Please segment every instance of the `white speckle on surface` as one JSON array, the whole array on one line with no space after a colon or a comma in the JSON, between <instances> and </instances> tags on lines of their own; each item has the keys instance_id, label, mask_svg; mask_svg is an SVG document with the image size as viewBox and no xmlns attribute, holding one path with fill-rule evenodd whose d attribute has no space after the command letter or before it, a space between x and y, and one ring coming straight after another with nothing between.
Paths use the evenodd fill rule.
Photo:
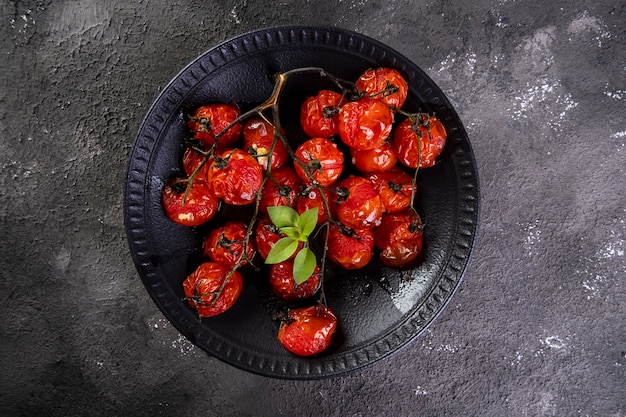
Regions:
<instances>
[{"instance_id":1,"label":"white speckle on surface","mask_svg":"<svg viewBox=\"0 0 626 417\"><path fill-rule=\"evenodd\" d=\"M390 293L393 304L402 314L406 313L415 306L416 301L425 293L428 288L428 282L424 279L420 279L416 277L411 277L411 279L401 279L399 285L398 290Z\"/></svg>"},{"instance_id":2,"label":"white speckle on surface","mask_svg":"<svg viewBox=\"0 0 626 417\"><path fill-rule=\"evenodd\" d=\"M566 347L566 345L563 341L559 336L554 335L541 340L541 343L546 345L547 347L555 349L562 349Z\"/></svg>"},{"instance_id":3,"label":"white speckle on surface","mask_svg":"<svg viewBox=\"0 0 626 417\"><path fill-rule=\"evenodd\" d=\"M624 90L618 89L620 90L612 91L605 91L604 94L610 98L617 100L622 100L625 96L626 98L626 91Z\"/></svg>"},{"instance_id":4,"label":"white speckle on surface","mask_svg":"<svg viewBox=\"0 0 626 417\"><path fill-rule=\"evenodd\" d=\"M172 342L171 347L176 350L180 352L181 356L184 356L194 351L195 347L190 341L181 334L179 334L177 338Z\"/></svg>"},{"instance_id":5,"label":"white speckle on surface","mask_svg":"<svg viewBox=\"0 0 626 417\"><path fill-rule=\"evenodd\" d=\"M525 234L524 247L529 257L537 255L536 245L541 242L541 231L539 228L539 221L535 219L535 222L526 225L520 224Z\"/></svg>"},{"instance_id":6,"label":"white speckle on surface","mask_svg":"<svg viewBox=\"0 0 626 417\"><path fill-rule=\"evenodd\" d=\"M598 47L602 47L603 40L610 39L612 34L606 29L606 25L597 18L589 15L586 9L582 14L571 22L567 29L567 33L574 36L580 36L591 35L591 39L595 41Z\"/></svg>"},{"instance_id":7,"label":"white speckle on surface","mask_svg":"<svg viewBox=\"0 0 626 417\"><path fill-rule=\"evenodd\" d=\"M429 393L425 389L420 386L417 386L414 390L414 394L417 396L423 395L427 395Z\"/></svg>"},{"instance_id":8,"label":"white speckle on surface","mask_svg":"<svg viewBox=\"0 0 626 417\"><path fill-rule=\"evenodd\" d=\"M611 134L610 137L614 139L622 138L626 137L626 131L619 131L621 132L616 132Z\"/></svg>"}]
</instances>

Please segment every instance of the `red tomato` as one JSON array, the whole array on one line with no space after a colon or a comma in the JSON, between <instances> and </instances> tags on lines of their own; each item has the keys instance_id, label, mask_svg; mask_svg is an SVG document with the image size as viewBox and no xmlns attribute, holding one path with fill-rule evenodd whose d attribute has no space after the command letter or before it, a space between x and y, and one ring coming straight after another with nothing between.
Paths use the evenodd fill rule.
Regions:
<instances>
[{"instance_id":1,"label":"red tomato","mask_svg":"<svg viewBox=\"0 0 626 417\"><path fill-rule=\"evenodd\" d=\"M336 206L335 210L338 218L343 224L354 229L371 228L379 224L384 210L384 207L379 195L371 181L361 177L352 175L342 181L337 185L335 193L338 195L335 198Z\"/></svg>"},{"instance_id":2,"label":"red tomato","mask_svg":"<svg viewBox=\"0 0 626 417\"><path fill-rule=\"evenodd\" d=\"M364 150L373 149L381 146L391 133L393 121L393 115L387 106L381 101L368 98L365 98L344 104L340 109L338 119L338 128L340 137L343 142L351 148L359 150Z\"/></svg>"},{"instance_id":3,"label":"red tomato","mask_svg":"<svg viewBox=\"0 0 626 417\"><path fill-rule=\"evenodd\" d=\"M192 307L197 310L200 317L211 317L222 313L232 307L238 298L242 290L243 282L241 274L235 270L231 272L230 267L214 262L205 262L184 280L183 287L187 302ZM228 273L232 274L228 277Z\"/></svg>"},{"instance_id":4,"label":"red tomato","mask_svg":"<svg viewBox=\"0 0 626 417\"><path fill-rule=\"evenodd\" d=\"M356 86L361 92L365 92L367 96L378 99L390 107L399 109L403 106L406 100L408 92L408 84L402 75L396 70L388 68L378 68L374 69L369 69L364 72L356 82Z\"/></svg>"},{"instance_id":5,"label":"red tomato","mask_svg":"<svg viewBox=\"0 0 626 417\"><path fill-rule=\"evenodd\" d=\"M328 248L327 255L329 260L346 270L360 269L369 263L373 255L374 243L374 234L372 229L360 229L354 230L337 223L331 223L329 227L328 236Z\"/></svg>"},{"instance_id":6,"label":"red tomato","mask_svg":"<svg viewBox=\"0 0 626 417\"><path fill-rule=\"evenodd\" d=\"M261 212L267 214L267 207L272 206L285 206L294 207L296 197L300 189L301 179L290 166L285 166L271 171L271 177L267 179L263 188L259 208Z\"/></svg>"},{"instance_id":7,"label":"red tomato","mask_svg":"<svg viewBox=\"0 0 626 417\"><path fill-rule=\"evenodd\" d=\"M219 198L215 195L211 189L204 181L194 180L185 201L183 202L186 187L186 183L179 179L171 179L162 187L162 204L166 214L172 221L185 226L197 226L210 220L218 210L220 202Z\"/></svg>"},{"instance_id":8,"label":"red tomato","mask_svg":"<svg viewBox=\"0 0 626 417\"><path fill-rule=\"evenodd\" d=\"M321 282L319 272L317 265L313 274L304 282L300 284L296 284L293 275L293 261L288 260L277 264L273 264L270 269L269 283L274 293L282 299L289 302L312 297L318 290Z\"/></svg>"},{"instance_id":9,"label":"red tomato","mask_svg":"<svg viewBox=\"0 0 626 417\"><path fill-rule=\"evenodd\" d=\"M336 92L329 90L321 90L315 96L311 96L306 99L301 106L300 119L301 125L306 135L310 137L317 137L330 138L338 133L337 124L337 117L338 107L342 99L342 95Z\"/></svg>"},{"instance_id":10,"label":"red tomato","mask_svg":"<svg viewBox=\"0 0 626 417\"><path fill-rule=\"evenodd\" d=\"M244 253L247 227L245 223L237 221L230 221L210 231L204 242L204 254L214 261L232 268L240 261ZM253 240L249 239L247 246L246 257L242 260L240 265L244 265L253 258L256 251L255 245Z\"/></svg>"},{"instance_id":11,"label":"red tomato","mask_svg":"<svg viewBox=\"0 0 626 417\"><path fill-rule=\"evenodd\" d=\"M399 212L409 207L411 200L413 188L412 181L412 177L397 167L388 171L370 174L365 177L372 182L380 197L386 212Z\"/></svg>"},{"instance_id":12,"label":"red tomato","mask_svg":"<svg viewBox=\"0 0 626 417\"><path fill-rule=\"evenodd\" d=\"M296 355L303 356L309 356L319 354L328 348L331 343L333 335L337 327L337 318L329 307L321 305L292 309L289 310L288 317L281 325L278 332L278 340L288 351Z\"/></svg>"},{"instance_id":13,"label":"red tomato","mask_svg":"<svg viewBox=\"0 0 626 417\"><path fill-rule=\"evenodd\" d=\"M240 123L235 124L228 130L222 133L226 128L240 116L240 111L236 107L225 104L213 104L199 107L194 114L188 121L188 126L192 132L195 138L204 142L210 146L214 144L215 140L218 135L218 145L222 148L232 145L238 140L241 134L242 128Z\"/></svg>"},{"instance_id":14,"label":"red tomato","mask_svg":"<svg viewBox=\"0 0 626 417\"><path fill-rule=\"evenodd\" d=\"M420 143L421 157L420 168L425 168L433 166L445 145L447 134L443 125L436 117L423 114L418 119L409 118L400 123L396 129L393 140L393 147L400 162L409 167L416 168L418 164L418 143Z\"/></svg>"},{"instance_id":15,"label":"red tomato","mask_svg":"<svg viewBox=\"0 0 626 417\"><path fill-rule=\"evenodd\" d=\"M327 211L327 207L330 211L330 216L334 216L334 205L333 198L330 191L325 188L308 187L296 197L295 207L296 211L301 214L310 209L317 207L318 209L318 215L317 226L327 221L329 217ZM326 204L324 201L324 196L326 200Z\"/></svg>"},{"instance_id":16,"label":"red tomato","mask_svg":"<svg viewBox=\"0 0 626 417\"><path fill-rule=\"evenodd\" d=\"M319 138L310 139L301 144L295 152L295 156L299 160L294 162L294 167L297 174L302 178L304 183L311 183L310 175L314 181L323 186L329 186L338 179L342 172L344 159L343 154L338 148L336 144L325 138ZM306 169L298 162L305 164Z\"/></svg>"},{"instance_id":17,"label":"red tomato","mask_svg":"<svg viewBox=\"0 0 626 417\"><path fill-rule=\"evenodd\" d=\"M255 231L255 241L257 250L261 257L265 259L276 242L280 239L287 236L279 230L268 218L262 217L256 222ZM298 251L303 247L303 243L299 242L298 250L288 259L293 259Z\"/></svg>"},{"instance_id":18,"label":"red tomato","mask_svg":"<svg viewBox=\"0 0 626 417\"><path fill-rule=\"evenodd\" d=\"M261 189L263 178L263 171L261 167L254 158L244 151L239 149L232 149L224 152L213 159L207 173L207 181L216 195L227 203L233 205L245 205L255 202L257 192Z\"/></svg>"},{"instance_id":19,"label":"red tomato","mask_svg":"<svg viewBox=\"0 0 626 417\"><path fill-rule=\"evenodd\" d=\"M183 155L183 167L185 172L188 177L192 175L195 171L198 166L202 163L204 159L204 155L197 151L191 146L187 145L185 148ZM206 172L210 164L208 160L203 166L200 171L193 180L198 180L206 182Z\"/></svg>"},{"instance_id":20,"label":"red tomato","mask_svg":"<svg viewBox=\"0 0 626 417\"><path fill-rule=\"evenodd\" d=\"M271 156L271 168L276 169L284 165L289 159L289 153L282 140L275 136L275 128L260 117L254 117L246 121L243 128L243 149L253 156L264 169L267 169L269 155L273 141L276 140Z\"/></svg>"},{"instance_id":21,"label":"red tomato","mask_svg":"<svg viewBox=\"0 0 626 417\"><path fill-rule=\"evenodd\" d=\"M351 149L352 162L359 171L363 173L383 172L390 169L396 165L397 159L395 152L388 142L384 142L381 146L373 149L365 150L357 150Z\"/></svg>"},{"instance_id":22,"label":"red tomato","mask_svg":"<svg viewBox=\"0 0 626 417\"><path fill-rule=\"evenodd\" d=\"M374 231L375 243L376 247L381 250L380 259L382 264L391 267L400 267L409 265L417 259L420 254L422 247L422 234L423 226L420 217L412 211L408 209L398 213L385 213L381 223Z\"/></svg>"}]
</instances>

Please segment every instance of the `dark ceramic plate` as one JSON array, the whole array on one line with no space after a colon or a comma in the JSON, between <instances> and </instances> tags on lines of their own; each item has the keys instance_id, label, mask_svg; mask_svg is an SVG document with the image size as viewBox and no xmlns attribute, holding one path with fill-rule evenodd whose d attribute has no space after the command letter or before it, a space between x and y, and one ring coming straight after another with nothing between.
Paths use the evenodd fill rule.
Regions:
<instances>
[{"instance_id":1,"label":"dark ceramic plate","mask_svg":"<svg viewBox=\"0 0 626 417\"><path fill-rule=\"evenodd\" d=\"M239 36L206 52L181 71L163 91L150 109L140 129L131 156L126 186L125 221L131 254L145 286L158 307L184 336L214 357L247 371L278 378L307 379L337 375L369 365L407 345L429 325L450 299L459 284L469 259L476 233L479 213L479 192L476 165L466 132L454 109L439 88L413 63L384 44L356 33L334 28L285 27L262 30ZM182 143L188 133L182 115L203 104L214 102L236 102L245 110L267 99L273 88L272 73L308 66L320 67L341 78L354 81L366 68L384 66L399 69L411 87L405 108L410 111L434 112L447 128L448 140L438 165L420 171L419 209L425 222L423 263L413 269L402 271L385 268L375 260L362 271L347 273L334 270L327 271L326 299L341 321L330 349L318 357L302 358L291 355L278 343L276 313L280 309L259 273L244 273L244 289L235 306L222 315L201 320L183 300L182 280L202 261L202 237L206 230L181 227L168 220L161 207L160 191L165 179L181 172ZM293 79L286 90L281 109L283 120L294 120L303 99L326 85L319 77L311 75ZM224 221L224 217L215 217L207 227ZM289 134L293 140L304 140L297 134ZM290 132L298 126L285 126Z\"/></svg>"}]
</instances>

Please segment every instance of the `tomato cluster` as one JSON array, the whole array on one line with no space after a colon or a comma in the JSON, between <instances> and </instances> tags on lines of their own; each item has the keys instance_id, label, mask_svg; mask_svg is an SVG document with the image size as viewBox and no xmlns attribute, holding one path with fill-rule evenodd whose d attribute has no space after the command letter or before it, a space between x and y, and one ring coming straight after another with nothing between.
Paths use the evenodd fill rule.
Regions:
<instances>
[{"instance_id":1,"label":"tomato cluster","mask_svg":"<svg viewBox=\"0 0 626 417\"><path fill-rule=\"evenodd\" d=\"M300 125L306 137L293 149L285 131L275 129L275 125L260 112L248 112L244 118L236 105L219 103L199 107L187 121L192 138L186 145L182 163L185 177L168 179L162 190L163 208L171 220L185 226L198 226L208 222L218 213L234 206L250 206L250 222L228 221L211 228L205 237L203 254L208 259L182 282L187 302L203 318L223 313L235 303L244 284L239 268L267 258L274 245L286 235L268 218L268 206L288 206L301 214L314 207L318 208L317 226L323 232L315 234L323 244L319 256L325 257L339 268L350 270L362 268L377 254L382 265L399 268L414 265L422 249L422 221L412 205L417 189L415 170L434 165L445 144L446 132L440 121L434 116L423 113L409 114L402 109L408 94L408 84L398 71L387 67L366 70L357 80L352 91L323 90L305 99L300 108ZM330 307L321 303L290 309L278 332L278 340L289 352L304 356L318 354L328 347L337 326L337 318ZM268 268L268 283L275 295L289 304L312 298L323 289L323 273L319 259L312 276L298 284L294 278L294 269L298 267L297 253Z\"/></svg>"}]
</instances>

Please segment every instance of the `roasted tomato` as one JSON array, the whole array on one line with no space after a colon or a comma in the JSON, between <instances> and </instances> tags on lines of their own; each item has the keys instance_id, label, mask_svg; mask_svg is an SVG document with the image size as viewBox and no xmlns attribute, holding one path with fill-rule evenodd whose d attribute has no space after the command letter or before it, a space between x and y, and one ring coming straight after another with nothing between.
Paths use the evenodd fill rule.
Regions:
<instances>
[{"instance_id":1,"label":"roasted tomato","mask_svg":"<svg viewBox=\"0 0 626 417\"><path fill-rule=\"evenodd\" d=\"M364 98L359 100L347 103L341 106L338 118L338 125L339 135L342 141L352 149L361 150L375 149L381 146L391 133L393 121L393 114L383 102L378 100L368 98Z\"/></svg>"},{"instance_id":2,"label":"roasted tomato","mask_svg":"<svg viewBox=\"0 0 626 417\"><path fill-rule=\"evenodd\" d=\"M294 153L298 161L294 161L294 167L297 174L302 178L304 183L311 183L311 177L314 181L323 186L329 186L338 179L342 172L344 167L344 159L343 154L338 148L336 144L325 138L318 137L310 139L301 144ZM305 168L300 164L305 164Z\"/></svg>"},{"instance_id":3,"label":"roasted tomato","mask_svg":"<svg viewBox=\"0 0 626 417\"><path fill-rule=\"evenodd\" d=\"M278 332L278 341L290 352L299 356L309 356L319 354L325 350L330 346L333 335L337 327L337 318L329 307L321 305L309 306L311 307L298 308L289 310L287 319L281 325Z\"/></svg>"},{"instance_id":4,"label":"roasted tomato","mask_svg":"<svg viewBox=\"0 0 626 417\"><path fill-rule=\"evenodd\" d=\"M218 137L218 146L222 149L235 143L240 137L242 131L242 127L240 123L235 124L224 132L240 115L240 111L236 107L225 104L213 104L199 107L188 121L188 126L195 138L204 142L211 147Z\"/></svg>"},{"instance_id":5,"label":"roasted tomato","mask_svg":"<svg viewBox=\"0 0 626 417\"><path fill-rule=\"evenodd\" d=\"M276 169L284 165L289 159L289 154L285 145L281 139L275 136L275 130L273 126L259 117L255 117L246 121L243 128L243 149L253 156L264 169L267 169L270 152L272 148L272 143L276 140L271 156L271 168Z\"/></svg>"},{"instance_id":6,"label":"roasted tomato","mask_svg":"<svg viewBox=\"0 0 626 417\"><path fill-rule=\"evenodd\" d=\"M243 282L241 274L235 270L231 271L230 267L214 262L205 262L184 280L183 287L187 302L192 307L197 310L200 317L211 317L222 313L232 307L238 298L242 290Z\"/></svg>"},{"instance_id":7,"label":"roasted tomato","mask_svg":"<svg viewBox=\"0 0 626 417\"><path fill-rule=\"evenodd\" d=\"M387 171L396 165L397 159L395 152L388 142L384 142L380 147L367 150L351 150L352 162L359 171L363 173L370 173Z\"/></svg>"},{"instance_id":8,"label":"roasted tomato","mask_svg":"<svg viewBox=\"0 0 626 417\"><path fill-rule=\"evenodd\" d=\"M389 107L398 109L402 107L406 100L408 92L408 84L402 75L396 70L388 68L378 68L374 69L369 69L360 76L356 83L357 88L362 92L366 93L367 97L379 99Z\"/></svg>"},{"instance_id":9,"label":"roasted tomato","mask_svg":"<svg viewBox=\"0 0 626 417\"><path fill-rule=\"evenodd\" d=\"M368 228L374 227L380 223L384 209L384 207L379 195L371 181L359 176L352 175L340 182L337 186L335 190L336 213L339 220L347 226L355 229Z\"/></svg>"},{"instance_id":10,"label":"roasted tomato","mask_svg":"<svg viewBox=\"0 0 626 417\"><path fill-rule=\"evenodd\" d=\"M301 107L300 118L301 126L306 134L310 137L317 137L330 138L338 133L337 122L337 115L342 97L339 93L329 90L321 90L314 96L307 97Z\"/></svg>"},{"instance_id":11,"label":"roasted tomato","mask_svg":"<svg viewBox=\"0 0 626 417\"><path fill-rule=\"evenodd\" d=\"M320 281L319 268L316 267L314 273L304 282L300 284L296 284L293 275L293 261L289 260L277 264L273 264L270 269L269 281L272 289L275 294L282 299L289 302L312 297L316 293L320 286Z\"/></svg>"},{"instance_id":12,"label":"roasted tomato","mask_svg":"<svg viewBox=\"0 0 626 417\"><path fill-rule=\"evenodd\" d=\"M332 194L328 189L309 186L299 193L296 198L295 207L296 211L301 214L310 209L316 207L318 208L318 215L317 226L328 220L329 216L327 212L327 208L331 211L330 216L334 216L334 206ZM326 200L326 204L324 201L324 196Z\"/></svg>"},{"instance_id":13,"label":"roasted tomato","mask_svg":"<svg viewBox=\"0 0 626 417\"><path fill-rule=\"evenodd\" d=\"M198 149L204 150L204 146L203 142L199 141L195 141L193 145L189 144L185 145L183 156L183 167L185 172L187 176L191 176L203 161L205 156L196 150ZM208 161L202 166L202 172L199 172L195 178L206 182L206 171L209 165Z\"/></svg>"},{"instance_id":14,"label":"roasted tomato","mask_svg":"<svg viewBox=\"0 0 626 417\"><path fill-rule=\"evenodd\" d=\"M287 236L279 230L267 217L262 217L256 222L255 231L255 241L257 250L260 256L265 259L276 242L280 239ZM298 251L303 247L303 242L300 242L297 251L288 259L293 259Z\"/></svg>"},{"instance_id":15,"label":"roasted tomato","mask_svg":"<svg viewBox=\"0 0 626 417\"><path fill-rule=\"evenodd\" d=\"M344 269L349 270L359 269L367 265L373 256L374 242L374 234L372 229L351 229L339 223L331 223L329 227L328 236L328 246L327 257L334 263Z\"/></svg>"},{"instance_id":16,"label":"roasted tomato","mask_svg":"<svg viewBox=\"0 0 626 417\"><path fill-rule=\"evenodd\" d=\"M255 202L257 192L261 189L263 178L263 171L261 167L254 158L244 151L239 149L232 149L224 152L217 156L214 156L210 166L207 172L207 181L216 195L227 203L233 205L245 205Z\"/></svg>"},{"instance_id":17,"label":"roasted tomato","mask_svg":"<svg viewBox=\"0 0 626 417\"><path fill-rule=\"evenodd\" d=\"M413 191L412 177L397 167L388 171L369 174L365 176L374 186L380 197L386 212L399 212L409 207Z\"/></svg>"},{"instance_id":18,"label":"roasted tomato","mask_svg":"<svg viewBox=\"0 0 626 417\"><path fill-rule=\"evenodd\" d=\"M419 216L411 210L407 209L398 213L384 213L381 224L374 230L375 244L376 248L381 251L380 256L381 263L386 266L398 268L412 264L418 257L422 249L422 235L423 225Z\"/></svg>"},{"instance_id":19,"label":"roasted tomato","mask_svg":"<svg viewBox=\"0 0 626 417\"><path fill-rule=\"evenodd\" d=\"M245 250L245 243L247 227L245 223L237 221L230 221L210 231L204 242L204 254L214 261L225 265L229 267L234 267L240 261L242 266L252 259L256 251L255 245L253 240L249 239L247 246L247 250ZM244 259L241 259L245 251L246 255Z\"/></svg>"},{"instance_id":20,"label":"roasted tomato","mask_svg":"<svg viewBox=\"0 0 626 417\"><path fill-rule=\"evenodd\" d=\"M445 145L447 134L443 125L435 116L430 116L422 114L417 117L410 117L406 119L398 125L394 133L393 142L393 147L400 162L411 168L416 168L420 159L419 168L425 168L430 167L434 165L438 156L442 151ZM420 143L421 157L418 153L418 143Z\"/></svg>"},{"instance_id":21,"label":"roasted tomato","mask_svg":"<svg viewBox=\"0 0 626 417\"><path fill-rule=\"evenodd\" d=\"M263 188L259 208L260 211L267 214L267 207L272 206L285 206L294 207L296 197L300 190L301 179L291 167L287 166L282 167L271 171L271 177L267 179Z\"/></svg>"},{"instance_id":22,"label":"roasted tomato","mask_svg":"<svg viewBox=\"0 0 626 417\"><path fill-rule=\"evenodd\" d=\"M216 213L219 207L220 201L208 185L204 181L194 180L184 202L186 186L186 182L179 178L174 178L166 182L162 189L162 204L166 214L172 221L185 226L197 226L206 222L212 218Z\"/></svg>"}]
</instances>

